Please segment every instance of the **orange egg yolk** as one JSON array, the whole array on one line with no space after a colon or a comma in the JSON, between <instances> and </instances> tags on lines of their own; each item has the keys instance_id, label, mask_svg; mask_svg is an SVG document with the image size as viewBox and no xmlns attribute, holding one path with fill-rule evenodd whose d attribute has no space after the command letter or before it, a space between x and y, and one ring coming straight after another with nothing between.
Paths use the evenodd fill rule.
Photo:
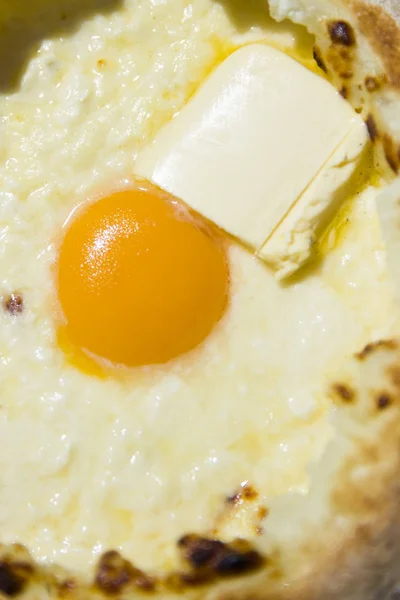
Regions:
<instances>
[{"instance_id":1,"label":"orange egg yolk","mask_svg":"<svg viewBox=\"0 0 400 600\"><path fill-rule=\"evenodd\" d=\"M225 253L219 237L205 225L199 222L178 202L155 189L150 188L121 191L90 204L69 222L60 248L57 269L58 295L65 321L68 339L79 350L94 357L129 367L166 362L194 348L204 340L221 317L227 304L229 276Z\"/></svg>"}]
</instances>

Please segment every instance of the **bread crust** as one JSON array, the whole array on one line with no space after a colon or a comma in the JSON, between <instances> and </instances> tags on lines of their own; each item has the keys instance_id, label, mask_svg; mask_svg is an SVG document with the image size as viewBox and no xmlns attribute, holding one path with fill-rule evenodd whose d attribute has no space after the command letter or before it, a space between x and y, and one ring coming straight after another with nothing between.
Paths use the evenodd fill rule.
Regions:
<instances>
[{"instance_id":1,"label":"bread crust","mask_svg":"<svg viewBox=\"0 0 400 600\"><path fill-rule=\"evenodd\" d=\"M277 0L270 0L271 15L280 20L287 18L304 25L315 35L315 54L330 80L342 94L365 119L376 151L376 165L386 177L397 176L400 170L400 71L400 6L396 0L320 0L316 1L304 0L288 0L284 3Z\"/></svg>"},{"instance_id":2,"label":"bread crust","mask_svg":"<svg viewBox=\"0 0 400 600\"><path fill-rule=\"evenodd\" d=\"M351 4L352 9L357 19L357 25L360 33L368 39L377 55L381 57L389 84L400 90L400 31L396 22L382 7L380 3L376 5L354 0ZM400 5L392 4L392 14L400 20Z\"/></svg>"}]
</instances>

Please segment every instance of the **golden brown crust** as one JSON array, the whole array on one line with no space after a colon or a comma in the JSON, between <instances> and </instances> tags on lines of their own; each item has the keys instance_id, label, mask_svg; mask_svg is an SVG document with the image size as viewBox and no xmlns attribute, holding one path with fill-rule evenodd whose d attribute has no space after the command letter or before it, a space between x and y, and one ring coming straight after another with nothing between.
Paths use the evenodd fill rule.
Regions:
<instances>
[{"instance_id":1,"label":"golden brown crust","mask_svg":"<svg viewBox=\"0 0 400 600\"><path fill-rule=\"evenodd\" d=\"M349 3L357 19L357 28L369 41L377 55L382 59L387 80L389 84L400 89L400 30L397 23L394 20L381 6L369 5L359 0L352 0Z\"/></svg>"},{"instance_id":2,"label":"golden brown crust","mask_svg":"<svg viewBox=\"0 0 400 600\"><path fill-rule=\"evenodd\" d=\"M385 176L396 175L400 168L400 54L400 4L393 2L391 15L382 8L391 0L320 0L316 3L305 0L288 0L284 4L277 0L269 0L272 14L280 20L287 17L306 26L316 39L316 55L332 83L363 117L367 123L376 152L376 164Z\"/></svg>"}]
</instances>

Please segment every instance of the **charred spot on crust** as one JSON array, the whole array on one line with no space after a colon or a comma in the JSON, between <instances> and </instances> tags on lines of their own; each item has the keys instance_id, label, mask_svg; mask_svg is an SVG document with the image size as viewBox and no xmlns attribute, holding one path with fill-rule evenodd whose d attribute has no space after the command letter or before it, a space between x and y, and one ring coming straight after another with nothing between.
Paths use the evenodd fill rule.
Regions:
<instances>
[{"instance_id":1,"label":"charred spot on crust","mask_svg":"<svg viewBox=\"0 0 400 600\"><path fill-rule=\"evenodd\" d=\"M345 61L349 62L352 58L352 51L345 47L342 47L338 49L338 56Z\"/></svg>"},{"instance_id":2,"label":"charred spot on crust","mask_svg":"<svg viewBox=\"0 0 400 600\"><path fill-rule=\"evenodd\" d=\"M237 504L240 500L240 495L239 493L228 496L226 499L226 503L229 504Z\"/></svg>"},{"instance_id":3,"label":"charred spot on crust","mask_svg":"<svg viewBox=\"0 0 400 600\"><path fill-rule=\"evenodd\" d=\"M151 592L149 591L154 591L154 590L156 586L156 582L155 578L151 577L144 573L137 575L135 581L135 586L141 590Z\"/></svg>"},{"instance_id":4,"label":"charred spot on crust","mask_svg":"<svg viewBox=\"0 0 400 600\"><path fill-rule=\"evenodd\" d=\"M343 86L353 77L354 71L355 50L354 48L336 44L330 44L326 58L327 62L332 70L344 81Z\"/></svg>"},{"instance_id":5,"label":"charred spot on crust","mask_svg":"<svg viewBox=\"0 0 400 600\"><path fill-rule=\"evenodd\" d=\"M397 349L397 343L393 340L382 340L367 344L364 349L360 352L356 354L356 358L362 361L369 357L370 355L379 350L384 349L393 351Z\"/></svg>"},{"instance_id":6,"label":"charred spot on crust","mask_svg":"<svg viewBox=\"0 0 400 600\"><path fill-rule=\"evenodd\" d=\"M268 516L269 512L268 508L264 506L261 506L258 510L258 516L260 520L264 519Z\"/></svg>"},{"instance_id":7,"label":"charred spot on crust","mask_svg":"<svg viewBox=\"0 0 400 600\"><path fill-rule=\"evenodd\" d=\"M217 573L223 575L236 575L248 572L260 566L260 556L256 551L252 550L244 553L238 552L233 549L229 549L224 554L216 564L215 568Z\"/></svg>"},{"instance_id":8,"label":"charred spot on crust","mask_svg":"<svg viewBox=\"0 0 400 600\"><path fill-rule=\"evenodd\" d=\"M261 535L264 533L264 529L262 525L263 521L268 517L269 513L268 507L262 506L258 507L257 516L260 524L256 527L255 532L257 535Z\"/></svg>"},{"instance_id":9,"label":"charred spot on crust","mask_svg":"<svg viewBox=\"0 0 400 600\"><path fill-rule=\"evenodd\" d=\"M96 577L96 583L101 589L107 593L118 593L125 585L131 581L133 568L131 564L120 556L119 552L113 551L109 551L101 556L97 570Z\"/></svg>"},{"instance_id":10,"label":"charred spot on crust","mask_svg":"<svg viewBox=\"0 0 400 600\"><path fill-rule=\"evenodd\" d=\"M185 586L199 586L204 585L210 582L210 577L208 573L204 572L192 572L188 573L180 573L179 578L180 589L182 589L182 584ZM176 588L179 589L179 587Z\"/></svg>"},{"instance_id":11,"label":"charred spot on crust","mask_svg":"<svg viewBox=\"0 0 400 600\"><path fill-rule=\"evenodd\" d=\"M116 551L108 551L102 555L98 564L95 579L96 585L104 592L109 595L120 593L129 583L142 589L150 590L154 588L155 584L154 580L143 572L133 566L129 561L125 559Z\"/></svg>"},{"instance_id":12,"label":"charred spot on crust","mask_svg":"<svg viewBox=\"0 0 400 600\"><path fill-rule=\"evenodd\" d=\"M194 535L185 535L178 542L178 547L183 549L185 559L195 568L198 568L212 563L218 556L225 546L221 541L212 539L204 538Z\"/></svg>"},{"instance_id":13,"label":"charred spot on crust","mask_svg":"<svg viewBox=\"0 0 400 600\"><path fill-rule=\"evenodd\" d=\"M348 385L340 383L337 383L333 385L333 390L336 395L343 401L347 403L349 403L355 400L355 396L356 396L355 392Z\"/></svg>"},{"instance_id":14,"label":"charred spot on crust","mask_svg":"<svg viewBox=\"0 0 400 600\"><path fill-rule=\"evenodd\" d=\"M243 501L252 501L256 500L259 496L258 491L250 484L246 483L238 492L226 498L226 504L237 504Z\"/></svg>"},{"instance_id":15,"label":"charred spot on crust","mask_svg":"<svg viewBox=\"0 0 400 600\"><path fill-rule=\"evenodd\" d=\"M339 92L344 99L348 99L348 88L344 85L343 85Z\"/></svg>"},{"instance_id":16,"label":"charred spot on crust","mask_svg":"<svg viewBox=\"0 0 400 600\"><path fill-rule=\"evenodd\" d=\"M253 486L246 484L244 487L241 495L244 500L252 501L257 499L259 495L257 491Z\"/></svg>"},{"instance_id":17,"label":"charred spot on crust","mask_svg":"<svg viewBox=\"0 0 400 600\"><path fill-rule=\"evenodd\" d=\"M375 77L371 76L367 76L365 79L365 86L368 92L373 92L380 88L380 84L379 82Z\"/></svg>"},{"instance_id":18,"label":"charred spot on crust","mask_svg":"<svg viewBox=\"0 0 400 600\"><path fill-rule=\"evenodd\" d=\"M391 405L392 401L392 400L389 394L384 392L379 394L377 400L377 407L380 411L384 409Z\"/></svg>"},{"instance_id":19,"label":"charred spot on crust","mask_svg":"<svg viewBox=\"0 0 400 600\"><path fill-rule=\"evenodd\" d=\"M76 582L72 579L67 579L63 581L58 585L58 591L60 596L66 596L74 591L76 587Z\"/></svg>"},{"instance_id":20,"label":"charred spot on crust","mask_svg":"<svg viewBox=\"0 0 400 600\"><path fill-rule=\"evenodd\" d=\"M15 596L21 592L24 586L24 582L18 577L13 573L9 566L3 563L0 563L0 591L5 595L10 597Z\"/></svg>"},{"instance_id":21,"label":"charred spot on crust","mask_svg":"<svg viewBox=\"0 0 400 600\"><path fill-rule=\"evenodd\" d=\"M399 169L399 162L400 160L399 153L396 149L395 145L392 139L386 133L383 138L383 147L386 159L390 167L396 175Z\"/></svg>"},{"instance_id":22,"label":"charred spot on crust","mask_svg":"<svg viewBox=\"0 0 400 600\"><path fill-rule=\"evenodd\" d=\"M349 24L344 21L332 21L328 23L328 30L332 43L350 47L355 45L355 36L353 28Z\"/></svg>"},{"instance_id":23,"label":"charred spot on crust","mask_svg":"<svg viewBox=\"0 0 400 600\"><path fill-rule=\"evenodd\" d=\"M377 127L376 122L372 114L368 114L366 121L365 120L366 124L371 141L375 141L379 136L378 128Z\"/></svg>"},{"instance_id":24,"label":"charred spot on crust","mask_svg":"<svg viewBox=\"0 0 400 600\"><path fill-rule=\"evenodd\" d=\"M4 301L4 309L12 315L16 315L22 313L24 305L22 295L18 293L11 293Z\"/></svg>"},{"instance_id":25,"label":"charred spot on crust","mask_svg":"<svg viewBox=\"0 0 400 600\"><path fill-rule=\"evenodd\" d=\"M327 73L327 68L324 62L320 53L320 51L317 46L313 46L313 57L318 67L326 73Z\"/></svg>"},{"instance_id":26,"label":"charred spot on crust","mask_svg":"<svg viewBox=\"0 0 400 600\"><path fill-rule=\"evenodd\" d=\"M0 561L0 592L6 596L12 597L16 596L22 592L29 578L33 572L33 567L29 563L17 562Z\"/></svg>"},{"instance_id":27,"label":"charred spot on crust","mask_svg":"<svg viewBox=\"0 0 400 600\"><path fill-rule=\"evenodd\" d=\"M237 540L229 544L213 539L202 537L194 534L190 534L181 538L178 543L178 547L181 549L184 558L190 565L195 573L184 574L183 577L186 583L199 583L199 577L202 582L215 578L217 576L232 576L239 575L253 571L259 568L264 564L264 560L260 554L251 547L249 543L243 540Z\"/></svg>"}]
</instances>

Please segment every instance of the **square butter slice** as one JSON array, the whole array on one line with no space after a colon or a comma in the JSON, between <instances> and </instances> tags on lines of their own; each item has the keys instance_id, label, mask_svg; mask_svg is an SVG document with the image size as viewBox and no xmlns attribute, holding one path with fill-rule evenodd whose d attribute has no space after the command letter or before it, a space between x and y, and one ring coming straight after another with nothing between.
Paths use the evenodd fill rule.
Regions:
<instances>
[{"instance_id":1,"label":"square butter slice","mask_svg":"<svg viewBox=\"0 0 400 600\"><path fill-rule=\"evenodd\" d=\"M349 191L346 185L349 181L359 163L364 149L368 141L368 134L364 122L360 119L353 126L343 141L324 165L320 172L315 176L288 213L277 226L264 244L257 252L257 256L272 266L278 279L282 279L289 276L305 263L311 254L316 232L321 224L327 224L326 214L329 213L331 218L335 216L335 211L345 200Z\"/></svg>"},{"instance_id":2,"label":"square butter slice","mask_svg":"<svg viewBox=\"0 0 400 600\"><path fill-rule=\"evenodd\" d=\"M359 147L363 147L364 126L360 118L329 83L280 51L263 44L252 44L235 51L208 78L195 95L176 117L161 129L154 141L139 154L134 166L135 174L150 181L176 197L257 252L268 261L271 253L265 245L277 227L282 225L293 207L317 175L321 176L321 172L348 137L353 138L350 133L363 127ZM328 177L330 187L335 185L334 177ZM308 194L306 204L313 201L312 195ZM329 189L328 197L335 198Z\"/></svg>"}]
</instances>

